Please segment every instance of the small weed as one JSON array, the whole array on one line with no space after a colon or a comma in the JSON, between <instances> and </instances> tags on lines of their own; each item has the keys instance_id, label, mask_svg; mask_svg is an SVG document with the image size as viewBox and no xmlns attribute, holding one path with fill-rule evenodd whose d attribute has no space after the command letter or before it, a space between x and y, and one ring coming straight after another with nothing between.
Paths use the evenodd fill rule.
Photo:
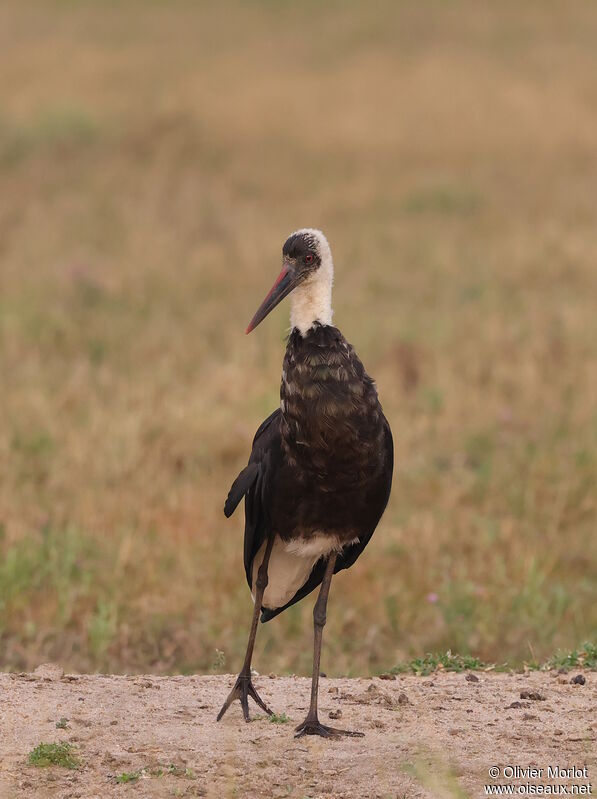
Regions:
<instances>
[{"instance_id":1,"label":"small weed","mask_svg":"<svg viewBox=\"0 0 597 799\"><path fill-rule=\"evenodd\" d=\"M279 724L284 724L289 722L291 720L287 716L285 712L281 714L273 714L269 716L270 723Z\"/></svg>"},{"instance_id":2,"label":"small weed","mask_svg":"<svg viewBox=\"0 0 597 799\"><path fill-rule=\"evenodd\" d=\"M174 764L170 764L167 766L160 766L150 772L151 776L157 777L168 776L172 776L195 780L196 776L192 769L186 767L178 766Z\"/></svg>"},{"instance_id":3,"label":"small weed","mask_svg":"<svg viewBox=\"0 0 597 799\"><path fill-rule=\"evenodd\" d=\"M116 782L122 784L132 783L138 781L141 776L142 771L135 771L133 772L124 772L116 777Z\"/></svg>"},{"instance_id":4,"label":"small weed","mask_svg":"<svg viewBox=\"0 0 597 799\"><path fill-rule=\"evenodd\" d=\"M67 729L68 727L68 719L64 717L62 717L57 721L56 721L55 725L57 729Z\"/></svg>"},{"instance_id":5,"label":"small weed","mask_svg":"<svg viewBox=\"0 0 597 799\"><path fill-rule=\"evenodd\" d=\"M505 671L514 664L502 663L497 665L485 663L478 658L468 655L454 655L449 650L444 654L428 654L422 657L398 664L389 671L394 674L413 672L424 677L441 670L457 672L480 670L494 670L498 672ZM567 652L559 652L545 662L535 660L524 663L524 669L532 671L536 671L563 668L578 668L597 669L597 644L586 642L580 648Z\"/></svg>"},{"instance_id":6,"label":"small weed","mask_svg":"<svg viewBox=\"0 0 597 799\"><path fill-rule=\"evenodd\" d=\"M171 765L168 769L167 773L171 775L187 779L195 779L196 776L193 770L187 767L184 768L173 765Z\"/></svg>"},{"instance_id":7,"label":"small weed","mask_svg":"<svg viewBox=\"0 0 597 799\"><path fill-rule=\"evenodd\" d=\"M597 643L585 642L579 649L568 652L559 652L546 662L546 668L565 668L582 667L590 669L597 669Z\"/></svg>"},{"instance_id":8,"label":"small weed","mask_svg":"<svg viewBox=\"0 0 597 799\"><path fill-rule=\"evenodd\" d=\"M428 654L420 658L413 659L409 662L400 664L391 669L391 673L402 673L411 672L425 676L439 670L458 672L486 669L489 666L477 658L469 655L453 655L449 650L444 654Z\"/></svg>"},{"instance_id":9,"label":"small weed","mask_svg":"<svg viewBox=\"0 0 597 799\"><path fill-rule=\"evenodd\" d=\"M212 665L212 671L216 672L220 671L225 667L226 661L225 651L216 648L214 658Z\"/></svg>"},{"instance_id":10,"label":"small weed","mask_svg":"<svg viewBox=\"0 0 597 799\"><path fill-rule=\"evenodd\" d=\"M79 766L79 762L73 753L73 746L68 743L41 743L31 751L28 757L28 764L39 767L59 766L70 769L75 769Z\"/></svg>"}]
</instances>

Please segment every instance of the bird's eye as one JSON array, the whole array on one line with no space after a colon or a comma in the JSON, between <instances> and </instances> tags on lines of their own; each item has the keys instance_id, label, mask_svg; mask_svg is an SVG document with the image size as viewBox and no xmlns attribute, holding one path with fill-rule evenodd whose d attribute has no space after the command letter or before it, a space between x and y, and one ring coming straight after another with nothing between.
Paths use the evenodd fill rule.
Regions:
<instances>
[{"instance_id":1,"label":"bird's eye","mask_svg":"<svg viewBox=\"0 0 597 799\"><path fill-rule=\"evenodd\" d=\"M305 256L305 262L309 264L313 262L314 258L313 254L310 253Z\"/></svg>"}]
</instances>

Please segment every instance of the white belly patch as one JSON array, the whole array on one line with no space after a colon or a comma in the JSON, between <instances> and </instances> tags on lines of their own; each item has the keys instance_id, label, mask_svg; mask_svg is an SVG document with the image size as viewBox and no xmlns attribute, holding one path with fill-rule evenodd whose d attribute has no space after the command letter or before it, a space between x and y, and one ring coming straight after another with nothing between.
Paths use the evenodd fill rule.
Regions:
<instances>
[{"instance_id":1,"label":"white belly patch","mask_svg":"<svg viewBox=\"0 0 597 799\"><path fill-rule=\"evenodd\" d=\"M285 543L277 536L275 537L268 566L268 584L265 590L262 605L267 608L276 609L286 604L306 582L314 566L320 558L334 551L340 551L343 545L340 544L338 537L317 534L308 540L297 540ZM267 542L264 541L253 560L252 569L252 596L255 601L257 573L264 556Z\"/></svg>"}]
</instances>

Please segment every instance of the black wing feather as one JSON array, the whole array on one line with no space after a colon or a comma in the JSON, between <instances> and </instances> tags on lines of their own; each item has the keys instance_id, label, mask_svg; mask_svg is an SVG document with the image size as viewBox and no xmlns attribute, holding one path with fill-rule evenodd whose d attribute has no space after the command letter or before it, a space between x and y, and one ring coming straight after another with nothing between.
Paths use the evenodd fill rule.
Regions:
<instances>
[{"instance_id":1,"label":"black wing feather","mask_svg":"<svg viewBox=\"0 0 597 799\"><path fill-rule=\"evenodd\" d=\"M249 465L242 470L232 485L224 506L224 515L228 518L233 514L241 500L248 492L258 476L260 466L256 463L249 463Z\"/></svg>"},{"instance_id":2,"label":"black wing feather","mask_svg":"<svg viewBox=\"0 0 597 799\"><path fill-rule=\"evenodd\" d=\"M271 488L272 478L282 453L281 441L279 429L281 412L278 408L259 427L255 435L248 465L242 470L231 487L224 509L226 516L231 516L244 495L245 501L244 564L248 585L252 587L251 573L253 560L262 543L271 532L268 510L268 495Z\"/></svg>"}]
</instances>

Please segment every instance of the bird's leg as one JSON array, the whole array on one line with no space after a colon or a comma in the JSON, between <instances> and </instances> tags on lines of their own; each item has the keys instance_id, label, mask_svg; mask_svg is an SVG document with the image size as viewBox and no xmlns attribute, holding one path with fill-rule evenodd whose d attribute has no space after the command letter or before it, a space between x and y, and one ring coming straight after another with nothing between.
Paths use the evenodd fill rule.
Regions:
<instances>
[{"instance_id":1,"label":"bird's leg","mask_svg":"<svg viewBox=\"0 0 597 799\"><path fill-rule=\"evenodd\" d=\"M336 559L336 553L332 553L329 557L318 597L314 607L313 615L314 621L314 653L310 707L305 721L296 728L296 738L306 735L319 735L323 737L334 737L343 735L355 737L362 737L363 733L327 727L319 722L318 715L318 690L320 670L320 663L323 628L326 622L326 614L327 602Z\"/></svg>"},{"instance_id":2,"label":"bird's leg","mask_svg":"<svg viewBox=\"0 0 597 799\"><path fill-rule=\"evenodd\" d=\"M268 564L273 544L274 538L272 535L268 540L263 560L258 570L253 616L244 663L235 684L217 716L219 722L235 699L240 699L245 721L250 722L248 702L249 695L269 716L274 714L262 700L253 686L251 678L251 663L259 617L264 593L268 583Z\"/></svg>"}]
</instances>

